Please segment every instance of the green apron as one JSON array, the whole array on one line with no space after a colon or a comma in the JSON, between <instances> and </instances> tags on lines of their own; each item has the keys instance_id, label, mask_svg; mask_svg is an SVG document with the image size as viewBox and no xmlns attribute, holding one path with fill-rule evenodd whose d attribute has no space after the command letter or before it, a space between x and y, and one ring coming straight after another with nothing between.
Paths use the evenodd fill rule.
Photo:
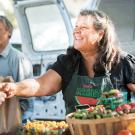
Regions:
<instances>
[{"instance_id":1,"label":"green apron","mask_svg":"<svg viewBox=\"0 0 135 135\"><path fill-rule=\"evenodd\" d=\"M110 76L109 72L107 72L102 76L98 77L90 78L87 76L81 76L78 74L79 70L79 66L78 66L75 71L67 87L63 92L63 98L65 102L66 112L67 114L75 111L75 106L80 105L78 104L84 105L82 104L97 105L95 104L99 101L97 100L103 92L108 91L113 88L110 78Z\"/></svg>"}]
</instances>

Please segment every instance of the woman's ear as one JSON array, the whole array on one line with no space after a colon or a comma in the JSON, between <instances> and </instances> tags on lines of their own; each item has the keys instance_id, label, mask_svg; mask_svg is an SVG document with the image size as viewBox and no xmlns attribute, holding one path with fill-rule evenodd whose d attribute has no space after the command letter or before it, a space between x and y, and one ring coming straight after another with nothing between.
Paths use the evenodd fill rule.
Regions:
<instances>
[{"instance_id":1,"label":"woman's ear","mask_svg":"<svg viewBox=\"0 0 135 135\"><path fill-rule=\"evenodd\" d=\"M10 30L8 36L9 38L10 39L12 34Z\"/></svg>"}]
</instances>

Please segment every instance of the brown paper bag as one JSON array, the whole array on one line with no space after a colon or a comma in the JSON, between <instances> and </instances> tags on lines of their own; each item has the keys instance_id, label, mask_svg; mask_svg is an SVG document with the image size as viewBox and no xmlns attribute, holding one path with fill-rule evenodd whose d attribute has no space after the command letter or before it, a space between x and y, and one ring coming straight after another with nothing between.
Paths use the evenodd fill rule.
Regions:
<instances>
[{"instance_id":1,"label":"brown paper bag","mask_svg":"<svg viewBox=\"0 0 135 135\"><path fill-rule=\"evenodd\" d=\"M8 135L12 133L14 133L14 135L17 133L15 133L16 131L17 125L18 127L21 123L21 114L19 102L17 98L18 97L13 97L9 99L6 99L5 103L4 101L3 103L0 107L0 134L8 133ZM13 82L13 79L10 77L5 77L7 78L0 77L0 82Z\"/></svg>"}]
</instances>

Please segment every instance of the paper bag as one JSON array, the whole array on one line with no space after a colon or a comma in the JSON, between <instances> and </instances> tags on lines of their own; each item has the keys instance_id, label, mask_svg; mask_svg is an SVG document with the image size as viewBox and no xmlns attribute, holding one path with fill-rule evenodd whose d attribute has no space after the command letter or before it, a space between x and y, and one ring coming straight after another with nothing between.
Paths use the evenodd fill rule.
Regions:
<instances>
[{"instance_id":1,"label":"paper bag","mask_svg":"<svg viewBox=\"0 0 135 135\"><path fill-rule=\"evenodd\" d=\"M6 101L2 103L1 107L0 105L0 133L1 135L5 133L9 134L8 135L12 133L15 135L16 135L16 129L21 123L21 114L19 102L17 98L18 97L13 97L9 99L6 99ZM13 79L10 77L5 77L7 78L0 77L0 82L13 82Z\"/></svg>"}]
</instances>

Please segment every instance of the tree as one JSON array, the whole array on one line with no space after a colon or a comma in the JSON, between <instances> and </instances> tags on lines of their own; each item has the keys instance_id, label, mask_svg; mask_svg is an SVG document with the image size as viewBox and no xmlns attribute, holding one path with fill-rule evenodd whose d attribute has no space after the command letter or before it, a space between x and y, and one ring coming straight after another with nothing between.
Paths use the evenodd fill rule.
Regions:
<instances>
[{"instance_id":1,"label":"tree","mask_svg":"<svg viewBox=\"0 0 135 135\"><path fill-rule=\"evenodd\" d=\"M6 17L10 20L14 27L17 27L17 23L16 18L13 11L13 1L11 0L3 0L5 1L1 0L0 1L0 11L2 11Z\"/></svg>"}]
</instances>

